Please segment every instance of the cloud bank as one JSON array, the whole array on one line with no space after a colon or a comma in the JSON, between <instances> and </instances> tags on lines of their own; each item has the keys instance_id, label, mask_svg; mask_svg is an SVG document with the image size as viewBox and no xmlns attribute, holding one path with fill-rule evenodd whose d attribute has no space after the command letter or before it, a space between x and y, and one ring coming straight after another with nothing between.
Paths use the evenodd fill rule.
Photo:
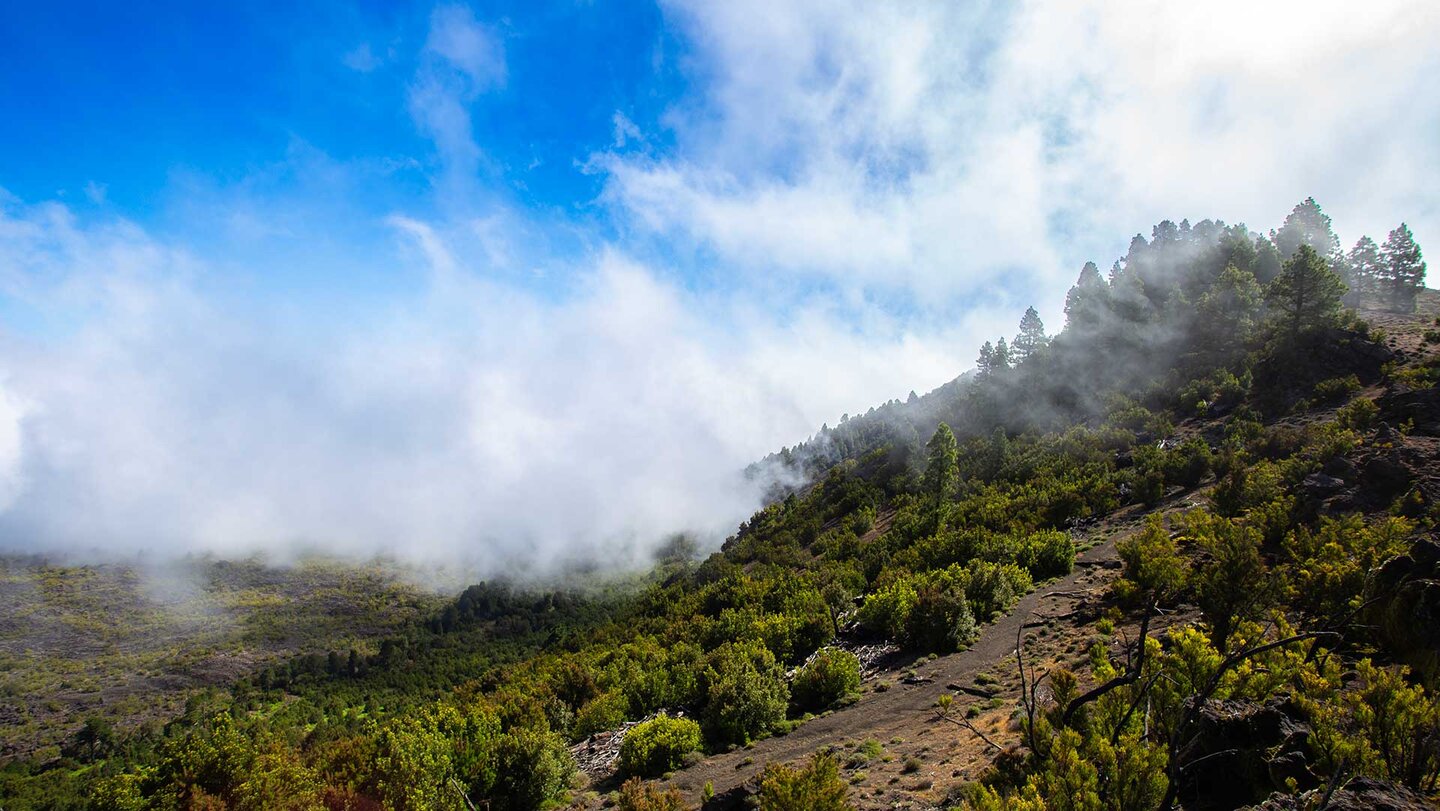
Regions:
<instances>
[{"instance_id":1,"label":"cloud bank","mask_svg":"<svg viewBox=\"0 0 1440 811\"><path fill-rule=\"evenodd\" d=\"M1086 259L1106 264L1158 219L1215 216L1267 230L1308 194L1324 203L1346 244L1407 219L1423 245L1440 244L1440 215L1431 186L1440 171L1440 95L1427 81L1439 66L1440 11L1426 3L1264 5L851 3L666 0L662 11L681 44L687 88L657 120L616 109L614 142L576 147L575 167L599 180L599 196L559 215L513 203L485 155L484 99L509 87L505 26L454 4L434 9L399 106L433 146L433 156L346 164L291 150L324 166L323 178L286 198L243 183L240 195L206 194L206 221L238 229L247 245L148 227L118 214L0 196L0 548L123 555L313 550L498 567L634 561L670 532L691 531L715 542L758 505L758 490L738 475L747 462L810 435L821 422L942 383L964 370L981 340L1008 333L1031 302L1058 329L1064 292ZM267 239L326 246L309 260L390 270L383 296L336 314L301 305L281 280L251 291L236 278L262 277ZM357 188L388 165L425 166L433 203L362 220L371 237L348 249L323 218L286 214L335 210L334 189ZM387 69L365 49L343 56L357 72Z\"/></svg>"},{"instance_id":2,"label":"cloud bank","mask_svg":"<svg viewBox=\"0 0 1440 811\"><path fill-rule=\"evenodd\" d=\"M315 329L272 306L240 308L213 294L204 261L165 247L130 225L85 229L61 206L11 207L0 219L4 266L20 269L15 291L46 311L59 333L4 340L0 405L0 537L9 548L126 554L313 550L357 554L391 553L426 561L449 560L482 568L568 561L629 561L671 532L690 531L715 541L757 505L758 491L739 472L769 448L811 432L819 414L860 403L876 383L896 392L912 380L941 379L953 359L897 340L882 343L840 328L823 310L802 311L790 324L758 323L739 331L725 327L751 319L732 302L699 300L617 253L605 252L577 276L573 292L556 302L467 273L440 235L422 223L398 221L395 234L429 272L416 291L365 322Z\"/></svg>"}]
</instances>

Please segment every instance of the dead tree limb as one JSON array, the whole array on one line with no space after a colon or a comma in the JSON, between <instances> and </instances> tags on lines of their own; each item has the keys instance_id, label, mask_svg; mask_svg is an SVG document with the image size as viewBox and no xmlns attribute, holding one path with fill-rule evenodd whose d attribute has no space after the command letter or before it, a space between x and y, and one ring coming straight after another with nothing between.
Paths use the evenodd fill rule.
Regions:
<instances>
[{"instance_id":1,"label":"dead tree limb","mask_svg":"<svg viewBox=\"0 0 1440 811\"><path fill-rule=\"evenodd\" d=\"M1062 726L1068 726L1076 712L1085 705L1095 701L1112 691L1135 682L1140 678L1144 667L1149 627L1153 612L1153 603L1146 611L1141 625L1138 641L1138 650L1133 657L1129 655L1130 647L1126 646L1128 659L1126 671L1079 696L1070 701L1063 710L1060 721Z\"/></svg>"},{"instance_id":2,"label":"dead tree limb","mask_svg":"<svg viewBox=\"0 0 1440 811\"><path fill-rule=\"evenodd\" d=\"M1024 623L1017 629L1015 651L1020 679L1020 700L1026 716L1025 730L1026 738L1032 752L1039 756L1041 751L1035 729L1035 721L1037 710L1037 700L1039 684L1043 676L1039 677L1027 677L1026 673L1023 646Z\"/></svg>"},{"instance_id":3,"label":"dead tree limb","mask_svg":"<svg viewBox=\"0 0 1440 811\"><path fill-rule=\"evenodd\" d=\"M1341 759L1333 773L1316 811L1325 811L1329 804L1335 791L1346 782L1343 778L1347 763L1346 759Z\"/></svg>"},{"instance_id":4,"label":"dead tree limb","mask_svg":"<svg viewBox=\"0 0 1440 811\"><path fill-rule=\"evenodd\" d=\"M937 718L961 726L974 734L987 744L997 750L1004 749L992 740L967 719L953 717L946 713L936 710Z\"/></svg>"}]
</instances>

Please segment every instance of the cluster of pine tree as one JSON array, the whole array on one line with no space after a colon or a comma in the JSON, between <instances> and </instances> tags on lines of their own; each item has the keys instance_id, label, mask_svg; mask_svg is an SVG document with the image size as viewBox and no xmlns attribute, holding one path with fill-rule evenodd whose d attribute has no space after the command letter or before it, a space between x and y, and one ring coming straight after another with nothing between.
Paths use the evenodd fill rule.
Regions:
<instances>
[{"instance_id":1,"label":"cluster of pine tree","mask_svg":"<svg viewBox=\"0 0 1440 811\"><path fill-rule=\"evenodd\" d=\"M1362 236L1348 253L1344 252L1327 216L1313 198L1308 198L1295 207L1280 229L1271 233L1270 238L1283 258L1291 256L1302 246L1308 246L1327 262L1348 288L1346 303L1352 306L1381 306L1400 312L1414 312L1417 293L1424 289L1426 269L1421 250L1408 226L1403 222L1389 233L1382 248L1369 236Z\"/></svg>"}]
</instances>

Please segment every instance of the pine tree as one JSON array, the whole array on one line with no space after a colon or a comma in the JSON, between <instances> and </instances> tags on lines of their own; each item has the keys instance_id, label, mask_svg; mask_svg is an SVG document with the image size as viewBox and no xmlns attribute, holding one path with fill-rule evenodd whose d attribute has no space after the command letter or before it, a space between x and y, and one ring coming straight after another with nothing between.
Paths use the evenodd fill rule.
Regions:
<instances>
[{"instance_id":1,"label":"pine tree","mask_svg":"<svg viewBox=\"0 0 1440 811\"><path fill-rule=\"evenodd\" d=\"M1035 308L1031 306L1026 311L1019 324L1019 332L1015 337L1010 347L1010 351L1014 364L1018 366L1034 353L1047 345L1049 340L1044 331L1044 325Z\"/></svg>"},{"instance_id":2,"label":"pine tree","mask_svg":"<svg viewBox=\"0 0 1440 811\"><path fill-rule=\"evenodd\" d=\"M1099 274L1098 267L1092 262L1087 262L1082 269L1076 284L1067 295L1065 307L1067 325L1080 331L1092 330L1097 327L1103 319L1109 287ZM1133 262L1127 262L1126 270L1131 272ZM1143 245L1144 240L1138 237Z\"/></svg>"},{"instance_id":3,"label":"pine tree","mask_svg":"<svg viewBox=\"0 0 1440 811\"><path fill-rule=\"evenodd\" d=\"M1272 238L1283 259L1291 259L1302 245L1308 245L1324 259L1329 260L1339 253L1339 241L1332 228L1330 219L1312 197L1307 199L1297 204L1278 231L1272 233Z\"/></svg>"},{"instance_id":4,"label":"pine tree","mask_svg":"<svg viewBox=\"0 0 1440 811\"><path fill-rule=\"evenodd\" d=\"M991 342L987 340L981 347L977 361L976 369L978 377L986 377L992 372L995 366L995 349Z\"/></svg>"},{"instance_id":5,"label":"pine tree","mask_svg":"<svg viewBox=\"0 0 1440 811\"><path fill-rule=\"evenodd\" d=\"M1147 286L1141 275L1128 268L1110 282L1107 294L1106 302L1109 313L1120 320L1134 324L1144 323L1150 318L1152 306L1151 298L1147 292Z\"/></svg>"},{"instance_id":6,"label":"pine tree","mask_svg":"<svg viewBox=\"0 0 1440 811\"><path fill-rule=\"evenodd\" d=\"M1255 242L1255 263L1252 270L1258 282L1262 284L1268 284L1278 277L1282 269L1282 260L1278 250L1273 242L1263 235L1258 237Z\"/></svg>"},{"instance_id":7,"label":"pine tree","mask_svg":"<svg viewBox=\"0 0 1440 811\"><path fill-rule=\"evenodd\" d=\"M1289 333L1293 336L1305 331L1333 323L1341 308L1341 299L1345 292L1345 285L1313 247L1307 244L1299 247L1293 257L1285 263L1283 271L1266 289L1266 301L1275 311Z\"/></svg>"},{"instance_id":8,"label":"pine tree","mask_svg":"<svg viewBox=\"0 0 1440 811\"><path fill-rule=\"evenodd\" d=\"M1006 342L1005 338L1001 337L995 345L993 356L992 370L1008 370L1011 366L1011 354Z\"/></svg>"},{"instance_id":9,"label":"pine tree","mask_svg":"<svg viewBox=\"0 0 1440 811\"><path fill-rule=\"evenodd\" d=\"M1374 297L1379 291L1380 280L1385 274L1385 267L1378 245L1368 236L1362 236L1348 254L1353 302L1357 305L1363 304L1365 299Z\"/></svg>"},{"instance_id":10,"label":"pine tree","mask_svg":"<svg viewBox=\"0 0 1440 811\"><path fill-rule=\"evenodd\" d=\"M950 427L942 422L927 443L928 457L923 483L926 492L936 499L938 503L944 503L953 495L958 481L958 448L956 439Z\"/></svg>"},{"instance_id":11,"label":"pine tree","mask_svg":"<svg viewBox=\"0 0 1440 811\"><path fill-rule=\"evenodd\" d=\"M1417 293L1424 287L1426 267L1420 248L1407 225L1403 223L1389 234L1383 250L1387 299L1391 308L1404 312L1414 312Z\"/></svg>"},{"instance_id":12,"label":"pine tree","mask_svg":"<svg viewBox=\"0 0 1440 811\"><path fill-rule=\"evenodd\" d=\"M1196 308L1197 315L1196 334L1202 338L1198 343L1197 350L1202 354L1216 356L1244 345L1254 327L1254 319L1260 309L1262 294L1261 289L1252 274L1232 265L1227 267L1200 299Z\"/></svg>"},{"instance_id":13,"label":"pine tree","mask_svg":"<svg viewBox=\"0 0 1440 811\"><path fill-rule=\"evenodd\" d=\"M1231 266L1241 270L1253 273L1256 267L1257 253L1256 243L1252 241L1247 228L1243 225L1224 227L1219 243L1221 255L1218 266L1222 269Z\"/></svg>"}]
</instances>

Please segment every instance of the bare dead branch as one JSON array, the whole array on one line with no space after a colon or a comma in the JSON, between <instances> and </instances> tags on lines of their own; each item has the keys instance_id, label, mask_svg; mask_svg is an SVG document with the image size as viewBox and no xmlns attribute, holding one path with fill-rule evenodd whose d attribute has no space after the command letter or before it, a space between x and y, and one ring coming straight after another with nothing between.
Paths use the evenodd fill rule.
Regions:
<instances>
[{"instance_id":1,"label":"bare dead branch","mask_svg":"<svg viewBox=\"0 0 1440 811\"><path fill-rule=\"evenodd\" d=\"M1349 780L1342 780L1346 767L1347 761L1342 758L1333 773L1316 811L1325 811L1329 804L1333 795L1337 788Z\"/></svg>"},{"instance_id":2,"label":"bare dead branch","mask_svg":"<svg viewBox=\"0 0 1440 811\"><path fill-rule=\"evenodd\" d=\"M968 730L974 734L987 744L997 750L1004 749L992 740L967 719L953 717L947 713L936 710L936 715L940 720L944 720L962 727Z\"/></svg>"},{"instance_id":3,"label":"bare dead branch","mask_svg":"<svg viewBox=\"0 0 1440 811\"><path fill-rule=\"evenodd\" d=\"M1070 701L1065 708L1061 717L1061 726L1068 726L1077 711L1085 705L1095 701L1114 690L1133 683L1139 679L1144 667L1149 627L1154 612L1147 607L1141 626L1137 641L1138 651L1131 657L1129 643L1126 644L1127 658L1127 667L1125 672L1092 689Z\"/></svg>"}]
</instances>

